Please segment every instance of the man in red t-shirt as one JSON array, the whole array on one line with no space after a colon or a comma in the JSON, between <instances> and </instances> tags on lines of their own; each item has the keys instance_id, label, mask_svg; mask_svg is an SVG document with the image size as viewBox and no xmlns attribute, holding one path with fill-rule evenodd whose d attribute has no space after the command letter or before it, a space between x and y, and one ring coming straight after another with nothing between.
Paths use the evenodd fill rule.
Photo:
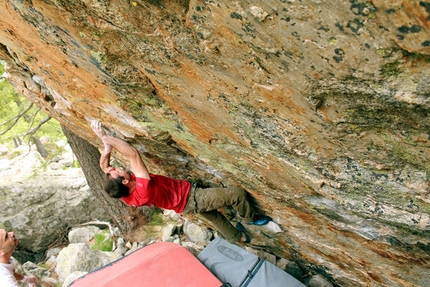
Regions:
<instances>
[{"instance_id":1,"label":"man in red t-shirt","mask_svg":"<svg viewBox=\"0 0 430 287\"><path fill-rule=\"evenodd\" d=\"M184 180L176 180L160 175L150 174L142 160L138 151L125 141L106 134L103 130L100 122L93 120L90 125L96 134L104 142L104 149L100 158L100 167L107 175L107 180L104 188L108 195L114 198L118 198L128 205L135 206L152 206L160 208L173 210L178 214L197 213L208 219L229 242L249 242L250 238L242 224L238 222L235 229L231 224L217 209L226 206L232 206L247 224L264 225L271 220L270 216L256 215L245 190L239 187L225 188L203 188ZM110 166L110 158L112 147L129 159L133 173Z\"/></svg>"}]
</instances>

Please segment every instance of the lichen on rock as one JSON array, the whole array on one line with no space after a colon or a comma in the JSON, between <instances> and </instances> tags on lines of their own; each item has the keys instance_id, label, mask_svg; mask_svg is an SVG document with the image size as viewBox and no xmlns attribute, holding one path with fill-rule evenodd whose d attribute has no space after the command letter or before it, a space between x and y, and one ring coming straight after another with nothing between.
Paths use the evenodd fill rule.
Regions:
<instances>
[{"instance_id":1,"label":"lichen on rock","mask_svg":"<svg viewBox=\"0 0 430 287\"><path fill-rule=\"evenodd\" d=\"M8 78L19 91L82 138L101 147L88 124L89 119L97 119L139 148L150 171L184 179L202 178L213 184L242 185L284 230L270 235L261 230L254 230L257 243L279 257L296 261L305 272L318 273L340 286L377 286L429 285L429 186L429 78L430 32L428 25L430 5L422 1L402 1L397 4L387 0L367 1L218 1L27 1L9 0L0 3L0 56L8 65Z\"/></svg>"}]
</instances>

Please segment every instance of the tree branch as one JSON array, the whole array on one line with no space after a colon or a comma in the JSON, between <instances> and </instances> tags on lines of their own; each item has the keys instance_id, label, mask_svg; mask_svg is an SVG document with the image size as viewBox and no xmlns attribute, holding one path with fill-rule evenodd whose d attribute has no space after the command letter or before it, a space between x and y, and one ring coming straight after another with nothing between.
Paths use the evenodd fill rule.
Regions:
<instances>
[{"instance_id":1,"label":"tree branch","mask_svg":"<svg viewBox=\"0 0 430 287\"><path fill-rule=\"evenodd\" d=\"M26 114L31 108L33 105L33 103L30 103L28 107L22 111L17 115L13 117L8 119L8 120L1 124L0 125L1 126L3 126L12 121L14 122L5 130L1 132L0 131L0 136L5 134L7 132L13 128L20 118Z\"/></svg>"},{"instance_id":2,"label":"tree branch","mask_svg":"<svg viewBox=\"0 0 430 287\"><path fill-rule=\"evenodd\" d=\"M39 121L38 125L31 130L24 134L23 137L27 136L28 135L32 136L40 127L51 119L51 117L50 116L46 116L45 118Z\"/></svg>"}]
</instances>

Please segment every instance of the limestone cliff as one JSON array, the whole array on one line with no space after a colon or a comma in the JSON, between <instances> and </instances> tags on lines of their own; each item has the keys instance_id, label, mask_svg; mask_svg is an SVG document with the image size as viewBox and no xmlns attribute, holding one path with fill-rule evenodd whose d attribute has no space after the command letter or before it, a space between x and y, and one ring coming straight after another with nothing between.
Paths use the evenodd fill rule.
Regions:
<instances>
[{"instance_id":1,"label":"limestone cliff","mask_svg":"<svg viewBox=\"0 0 430 287\"><path fill-rule=\"evenodd\" d=\"M151 170L178 178L202 177L212 182L245 187L260 203L262 208L284 227L284 232L271 235L259 229L253 230L254 244L281 257L296 260L305 271L321 273L340 286L430 286L429 270L430 248L429 130L430 94L430 2L413 0L333 1L307 0L231 1L217 0L5 0L0 2L0 56L9 64L8 78L23 94L77 134L96 145L102 147L87 123L95 117L140 149Z\"/></svg>"}]
</instances>

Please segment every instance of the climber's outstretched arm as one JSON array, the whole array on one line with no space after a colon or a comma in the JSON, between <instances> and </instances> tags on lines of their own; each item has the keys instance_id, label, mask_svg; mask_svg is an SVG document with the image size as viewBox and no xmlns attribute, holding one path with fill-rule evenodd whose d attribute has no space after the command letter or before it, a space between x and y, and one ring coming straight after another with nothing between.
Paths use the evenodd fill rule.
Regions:
<instances>
[{"instance_id":1,"label":"climber's outstretched arm","mask_svg":"<svg viewBox=\"0 0 430 287\"><path fill-rule=\"evenodd\" d=\"M136 177L150 179L149 173L146 166L143 162L138 151L132 146L126 142L121 139L116 138L110 135L106 134L102 128L102 124L96 120L91 121L91 127L96 134L103 142L105 146L104 150L100 159L100 166L103 171L107 174L110 168L110 161L111 149L113 148L128 158L130 162L131 168Z\"/></svg>"}]
</instances>

